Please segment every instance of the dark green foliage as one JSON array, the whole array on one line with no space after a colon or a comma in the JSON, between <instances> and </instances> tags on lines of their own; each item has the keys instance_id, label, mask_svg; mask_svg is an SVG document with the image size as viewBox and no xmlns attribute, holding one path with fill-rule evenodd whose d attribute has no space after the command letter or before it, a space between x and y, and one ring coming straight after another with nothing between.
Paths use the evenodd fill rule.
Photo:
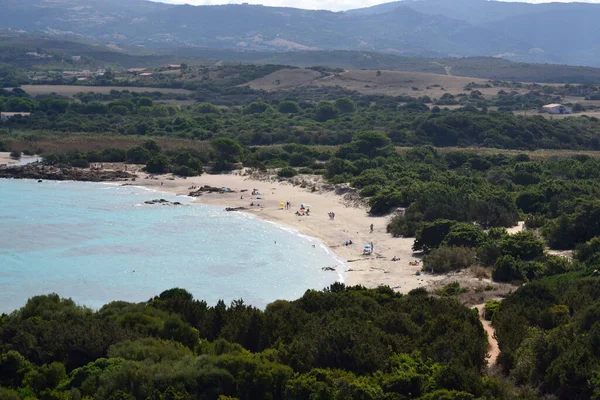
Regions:
<instances>
[{"instance_id":1,"label":"dark green foliage","mask_svg":"<svg viewBox=\"0 0 600 400\"><path fill-rule=\"evenodd\" d=\"M446 220L437 220L433 222L424 223L420 230L417 232L413 248L414 251L423 251L428 252L440 246L453 227L456 223L456 221Z\"/></svg>"},{"instance_id":2,"label":"dark green foliage","mask_svg":"<svg viewBox=\"0 0 600 400\"><path fill-rule=\"evenodd\" d=\"M285 114L292 114L300 112L300 108L296 102L290 101L283 101L278 104L278 111Z\"/></svg>"},{"instance_id":3,"label":"dark green foliage","mask_svg":"<svg viewBox=\"0 0 600 400\"><path fill-rule=\"evenodd\" d=\"M436 299L416 292L403 296L386 287L370 290L360 287L348 288L338 283L322 291L308 291L297 301L275 301L262 311L236 300L228 308L222 301L210 308L183 289L170 289L144 304L113 302L94 312L55 295L32 298L23 308L3 317L0 326L0 382L2 399L20 398L26 392L32 397L64 400L86 396L105 399L183 399L208 398L269 399L346 398L372 399L413 397L432 398L465 392L477 396L483 393L481 371L485 363L486 339L476 315L452 299Z\"/></svg>"},{"instance_id":4,"label":"dark green foliage","mask_svg":"<svg viewBox=\"0 0 600 400\"><path fill-rule=\"evenodd\" d=\"M356 111L356 105L354 101L348 98L340 98L335 101L334 105L337 110L340 114L345 114L352 113Z\"/></svg>"},{"instance_id":5,"label":"dark green foliage","mask_svg":"<svg viewBox=\"0 0 600 400\"><path fill-rule=\"evenodd\" d=\"M502 253L517 258L524 260L534 260L542 256L544 251L544 244L532 231L522 231L515 234L506 236L501 241L500 246Z\"/></svg>"},{"instance_id":6,"label":"dark green foliage","mask_svg":"<svg viewBox=\"0 0 600 400\"><path fill-rule=\"evenodd\" d=\"M478 247L484 240L485 236L484 232L480 228L473 224L467 223L456 223L451 227L449 232L444 238L442 244L446 246Z\"/></svg>"},{"instance_id":7,"label":"dark green foliage","mask_svg":"<svg viewBox=\"0 0 600 400\"><path fill-rule=\"evenodd\" d=\"M476 260L475 253L473 249L465 247L447 247L443 246L434 250L423 258L423 270L436 274L442 274L467 268L475 264Z\"/></svg>"},{"instance_id":8,"label":"dark green foliage","mask_svg":"<svg viewBox=\"0 0 600 400\"><path fill-rule=\"evenodd\" d=\"M199 113L202 114L221 114L221 110L216 106L210 103L199 103L194 106L194 110Z\"/></svg>"},{"instance_id":9,"label":"dark green foliage","mask_svg":"<svg viewBox=\"0 0 600 400\"><path fill-rule=\"evenodd\" d=\"M242 152L242 148L240 144L233 139L225 138L216 138L211 141L211 147L215 153L216 163L217 161L217 166L222 167L225 169L230 168L232 163L239 161L239 158Z\"/></svg>"},{"instance_id":10,"label":"dark green foliage","mask_svg":"<svg viewBox=\"0 0 600 400\"><path fill-rule=\"evenodd\" d=\"M501 302L498 300L491 300L487 302L486 301L484 308L484 313L483 315L486 320L491 321L492 321L495 314L500 306Z\"/></svg>"},{"instance_id":11,"label":"dark green foliage","mask_svg":"<svg viewBox=\"0 0 600 400\"><path fill-rule=\"evenodd\" d=\"M299 173L294 168L290 167L285 167L278 171L278 176L281 177L288 178L296 176Z\"/></svg>"},{"instance_id":12,"label":"dark green foliage","mask_svg":"<svg viewBox=\"0 0 600 400\"><path fill-rule=\"evenodd\" d=\"M152 173L160 174L168 172L170 167L170 163L169 158L161 154L159 154L152 157L147 161L145 169L147 172Z\"/></svg>"},{"instance_id":13,"label":"dark green foliage","mask_svg":"<svg viewBox=\"0 0 600 400\"><path fill-rule=\"evenodd\" d=\"M517 292L505 299L495 313L493 320L501 352L501 361L504 368L517 382L538 389L538 396L553 395L560 399L592 399L598 390L597 371L599 366L598 359L599 318L598 303L600 299L599 278L586 276L581 273L569 273L531 283L521 288Z\"/></svg>"},{"instance_id":14,"label":"dark green foliage","mask_svg":"<svg viewBox=\"0 0 600 400\"><path fill-rule=\"evenodd\" d=\"M497 259L492 273L492 277L495 281L506 282L520 281L524 280L524 275L525 262L510 255L504 255Z\"/></svg>"},{"instance_id":15,"label":"dark green foliage","mask_svg":"<svg viewBox=\"0 0 600 400\"><path fill-rule=\"evenodd\" d=\"M333 119L337 117L338 111L332 103L328 102L321 102L318 106L315 111L315 120L319 122L325 122L329 120Z\"/></svg>"},{"instance_id":16,"label":"dark green foliage","mask_svg":"<svg viewBox=\"0 0 600 400\"><path fill-rule=\"evenodd\" d=\"M268 104L263 102L255 102L248 105L248 106L244 108L244 113L247 114L258 114L263 113L267 111L273 111L272 107Z\"/></svg>"}]
</instances>

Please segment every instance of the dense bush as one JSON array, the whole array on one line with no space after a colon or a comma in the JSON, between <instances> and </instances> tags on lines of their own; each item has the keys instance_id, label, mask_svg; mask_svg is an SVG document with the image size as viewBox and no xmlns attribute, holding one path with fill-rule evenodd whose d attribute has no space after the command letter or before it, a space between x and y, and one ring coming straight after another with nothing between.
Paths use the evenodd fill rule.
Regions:
<instances>
[{"instance_id":1,"label":"dense bush","mask_svg":"<svg viewBox=\"0 0 600 400\"><path fill-rule=\"evenodd\" d=\"M443 246L434 250L423 258L423 270L436 274L441 274L459 270L473 266L476 262L476 254L473 249L465 247L447 247Z\"/></svg>"},{"instance_id":2,"label":"dense bush","mask_svg":"<svg viewBox=\"0 0 600 400\"><path fill-rule=\"evenodd\" d=\"M278 172L278 176L281 177L289 178L298 175L298 170L297 172L294 168L288 167L287 167L280 169Z\"/></svg>"},{"instance_id":3,"label":"dense bush","mask_svg":"<svg viewBox=\"0 0 600 400\"><path fill-rule=\"evenodd\" d=\"M495 313L493 321L501 352L500 361L505 371L518 383L535 388L537 398L553 396L559 399L594 399L600 391L600 383L597 372L599 367L600 314L598 304L600 297L599 286L600 278L588 276L583 272L560 275L531 283L522 287L503 301Z\"/></svg>"},{"instance_id":4,"label":"dense bush","mask_svg":"<svg viewBox=\"0 0 600 400\"><path fill-rule=\"evenodd\" d=\"M21 309L2 317L0 325L0 381L2 398L49 398L156 399L229 398L249 399L364 398L402 398L437 399L443 393L465 392L460 396L482 396L486 387L481 372L485 364L486 338L476 314L452 299L427 297L418 292L404 296L384 287L372 290L361 287L348 288L341 284L335 284L323 291L308 291L297 301L275 301L262 311L236 300L228 308L222 301L211 307L181 289L169 290L145 303L113 302L94 312L55 295L34 297Z\"/></svg>"}]
</instances>

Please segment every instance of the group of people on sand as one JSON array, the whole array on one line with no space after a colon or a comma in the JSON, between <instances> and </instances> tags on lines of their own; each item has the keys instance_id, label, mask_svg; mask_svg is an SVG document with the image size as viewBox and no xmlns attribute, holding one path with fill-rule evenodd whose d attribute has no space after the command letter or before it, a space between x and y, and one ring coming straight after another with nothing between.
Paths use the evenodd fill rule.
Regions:
<instances>
[{"instance_id":1,"label":"group of people on sand","mask_svg":"<svg viewBox=\"0 0 600 400\"><path fill-rule=\"evenodd\" d=\"M296 211L295 215L300 216L310 216L310 209L306 209L306 210L302 212L298 211Z\"/></svg>"}]
</instances>

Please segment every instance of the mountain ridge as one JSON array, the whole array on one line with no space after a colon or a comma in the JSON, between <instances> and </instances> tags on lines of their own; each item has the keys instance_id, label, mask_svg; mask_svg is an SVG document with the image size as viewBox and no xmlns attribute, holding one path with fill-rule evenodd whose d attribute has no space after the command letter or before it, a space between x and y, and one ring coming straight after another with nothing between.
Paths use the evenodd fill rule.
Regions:
<instances>
[{"instance_id":1,"label":"mountain ridge","mask_svg":"<svg viewBox=\"0 0 600 400\"><path fill-rule=\"evenodd\" d=\"M362 9L339 12L242 4L238 5L200 6L166 4L140 0L121 2L114 0L64 0L53 2L42 0L1 0L3 11L0 15L0 29L25 30L55 37L86 39L147 48L176 47L200 47L257 51L344 50L371 51L402 55L431 57L500 56L515 61L559 63L577 65L600 66L600 52L594 40L600 33L594 21L600 20L600 6L580 3L539 5L477 0L459 0L453 3L443 0L399 1Z\"/></svg>"}]
</instances>

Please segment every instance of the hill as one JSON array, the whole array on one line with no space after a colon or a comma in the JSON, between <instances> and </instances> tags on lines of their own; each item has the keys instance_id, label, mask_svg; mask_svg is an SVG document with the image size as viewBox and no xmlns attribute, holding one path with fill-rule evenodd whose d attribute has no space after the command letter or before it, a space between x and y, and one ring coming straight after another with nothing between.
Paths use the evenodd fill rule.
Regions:
<instances>
[{"instance_id":1,"label":"hill","mask_svg":"<svg viewBox=\"0 0 600 400\"><path fill-rule=\"evenodd\" d=\"M410 56L402 56L377 52L336 50L326 51L301 51L275 52L227 49L217 49L202 47L166 47L155 49L147 49L103 43L49 38L45 36L9 31L0 31L0 64L5 63L17 68L28 70L63 70L105 68L121 69L139 67L148 68L159 67L169 63L186 63L190 65L213 65L237 63L268 64L306 68L317 66L350 70L385 70L427 73L509 81L557 83L600 83L600 69L591 67L580 67L564 65L514 62L496 57L432 58Z\"/></svg>"},{"instance_id":2,"label":"hill","mask_svg":"<svg viewBox=\"0 0 600 400\"><path fill-rule=\"evenodd\" d=\"M142 49L166 47L179 47L265 51L350 50L438 58L474 56L499 56L516 61L561 63L575 65L600 66L600 52L595 41L600 29L595 22L600 18L600 4L546 4L538 5L477 0L439 0L405 1L345 12L335 12L249 5L198 6L165 4L139 0L124 2L109 0L64 0L56 3L39 0L5 0L0 18L0 29L24 30L30 33L40 33L63 39L94 40Z\"/></svg>"}]
</instances>

